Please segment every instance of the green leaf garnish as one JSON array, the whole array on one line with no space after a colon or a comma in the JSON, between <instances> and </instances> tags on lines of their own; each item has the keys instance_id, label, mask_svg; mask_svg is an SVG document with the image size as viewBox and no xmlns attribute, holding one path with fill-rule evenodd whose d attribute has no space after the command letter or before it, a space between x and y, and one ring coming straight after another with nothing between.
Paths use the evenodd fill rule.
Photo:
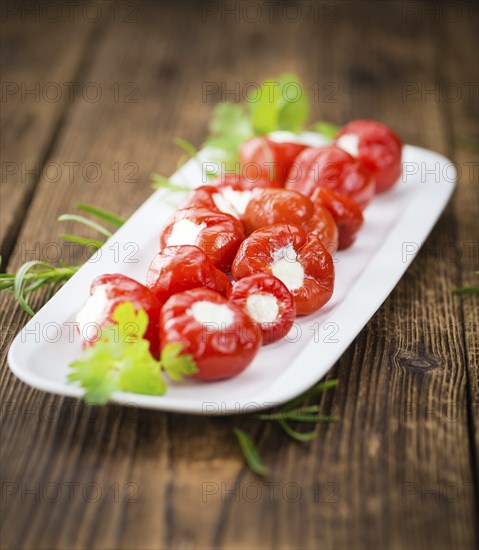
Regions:
<instances>
[{"instance_id":1,"label":"green leaf garnish","mask_svg":"<svg viewBox=\"0 0 479 550\"><path fill-rule=\"evenodd\" d=\"M113 314L115 324L101 330L99 340L83 351L79 359L70 364L72 370L67 380L79 383L85 391L84 398L88 403L105 404L115 390L150 395L163 395L167 388L164 371L173 379L178 381L196 372L197 368L191 355L181 353L184 346L180 343L168 344L163 350L160 360L155 359L149 350L150 342L144 338L149 322L148 316L142 308L136 312L132 302L126 302L117 306Z\"/></svg>"},{"instance_id":2,"label":"green leaf garnish","mask_svg":"<svg viewBox=\"0 0 479 550\"><path fill-rule=\"evenodd\" d=\"M125 302L116 307L113 313L112 318L116 323L114 332L117 332L117 338L128 344L136 343L142 339L148 328L149 319L147 314L144 309L140 308L136 314L134 306L131 302Z\"/></svg>"},{"instance_id":3,"label":"green leaf garnish","mask_svg":"<svg viewBox=\"0 0 479 550\"><path fill-rule=\"evenodd\" d=\"M300 132L304 127L310 111L309 101L297 76L292 74L283 74L276 80L268 79L263 82L256 101L250 100L250 106L253 128L256 134L266 134L278 130L284 130L294 132Z\"/></svg>"},{"instance_id":4,"label":"green leaf garnish","mask_svg":"<svg viewBox=\"0 0 479 550\"><path fill-rule=\"evenodd\" d=\"M198 370L192 356L187 354L182 354L183 346L180 342L176 343L169 343L163 348L161 358L162 366L170 378L175 381L181 381L185 376L189 376L193 374Z\"/></svg>"},{"instance_id":5,"label":"green leaf garnish","mask_svg":"<svg viewBox=\"0 0 479 550\"><path fill-rule=\"evenodd\" d=\"M277 80L271 79L265 80L254 94L250 94L246 104L241 104L226 102L216 105L209 127L210 133L204 145L223 153L222 157L214 160L224 164L227 170L233 169L238 161L238 153L240 145L245 141L257 135L263 135L279 130L289 131L297 133L303 130L309 115L310 103L298 77L293 74L283 74Z\"/></svg>"},{"instance_id":6,"label":"green leaf garnish","mask_svg":"<svg viewBox=\"0 0 479 550\"><path fill-rule=\"evenodd\" d=\"M209 136L202 145L212 149L215 157L208 160L216 163L226 171L239 170L239 148L242 143L255 136L260 136L279 130L297 133L303 131L310 112L310 101L298 77L293 74L283 74L277 79L266 79L255 93L250 93L246 103L223 102L215 105L209 127ZM165 188L175 191L185 191L191 188L173 183L167 178L158 174L153 174L153 188ZM204 172L196 148L187 141L177 138L174 142L190 157L198 160L202 173ZM331 138L340 128L330 124L320 122L318 131ZM209 171L206 177L215 177L218 173Z\"/></svg>"},{"instance_id":7,"label":"green leaf garnish","mask_svg":"<svg viewBox=\"0 0 479 550\"><path fill-rule=\"evenodd\" d=\"M111 356L107 342L98 341L93 347L85 349L80 359L69 364L73 370L68 377L68 382L78 382L85 390L84 399L88 402L94 404L102 404L107 402L111 393L117 389L118 383L115 371L111 366Z\"/></svg>"},{"instance_id":8,"label":"green leaf garnish","mask_svg":"<svg viewBox=\"0 0 479 550\"><path fill-rule=\"evenodd\" d=\"M243 142L254 136L254 132L248 111L244 105L226 102L216 105L213 111L213 115L209 126L210 134L203 145L223 152L225 158L220 160L232 163L237 160L239 147Z\"/></svg>"},{"instance_id":9,"label":"green leaf garnish","mask_svg":"<svg viewBox=\"0 0 479 550\"><path fill-rule=\"evenodd\" d=\"M268 471L266 467L262 464L260 458L259 453L253 441L250 436L243 431L238 428L234 428L233 431L237 438L239 442L245 459L251 471L259 475L264 476L266 475Z\"/></svg>"}]
</instances>

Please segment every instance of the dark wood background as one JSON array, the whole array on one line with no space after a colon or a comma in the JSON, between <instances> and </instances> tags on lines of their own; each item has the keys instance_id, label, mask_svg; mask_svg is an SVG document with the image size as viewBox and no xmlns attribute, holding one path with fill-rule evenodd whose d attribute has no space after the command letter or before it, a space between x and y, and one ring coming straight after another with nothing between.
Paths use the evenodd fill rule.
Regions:
<instances>
[{"instance_id":1,"label":"dark wood background","mask_svg":"<svg viewBox=\"0 0 479 550\"><path fill-rule=\"evenodd\" d=\"M55 219L81 201L93 203L127 216L150 195L149 173L173 173L180 154L172 142L178 135L200 146L215 102L225 99L224 90L294 70L316 93L312 116L340 124L357 117L378 118L393 126L406 142L432 149L451 157L462 173L455 195L424 247L395 290L327 377L340 379L339 387L322 397L323 410L341 417L338 424L318 426L318 439L307 445L291 441L275 426L247 417L210 419L109 406L95 411L77 401L35 391L12 376L4 360L9 344L28 318L7 295L1 297L1 406L2 548L45 548L475 548L478 541L479 346L477 297L453 297L451 289L474 282L479 262L478 243L478 6L473 2L370 1L281 3L277 8L256 2L94 2L87 12L56 1L46 12L41 2L2 2L2 147L1 222L3 268L13 272L23 261L54 254L60 228ZM245 466L231 429L239 425L252 434L271 473L264 481L252 475ZM217 85L219 92L204 98L205 83Z\"/></svg>"}]
</instances>

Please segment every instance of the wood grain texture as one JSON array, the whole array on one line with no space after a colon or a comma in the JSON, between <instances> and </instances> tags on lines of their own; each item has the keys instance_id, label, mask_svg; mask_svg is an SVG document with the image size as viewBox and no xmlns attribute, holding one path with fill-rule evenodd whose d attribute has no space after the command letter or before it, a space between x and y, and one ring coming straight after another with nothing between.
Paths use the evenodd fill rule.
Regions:
<instances>
[{"instance_id":1,"label":"wood grain texture","mask_svg":"<svg viewBox=\"0 0 479 550\"><path fill-rule=\"evenodd\" d=\"M445 30L445 35L455 51L455 55L448 58L442 67L442 81L450 83L459 83L463 94L460 99L456 94L449 94L455 100L447 102L449 120L451 125L451 141L450 146L461 177L461 184L457 190L455 198L456 217L460 222L457 227L457 240L449 251L449 258L460 264L461 268L459 286L470 286L478 284L477 272L479 263L479 215L478 211L479 197L479 130L478 126L479 108L479 97L478 72L473 60L479 54L479 45L472 39L468 50L467 43L477 29L472 23L464 26L461 35L454 33L454 25L448 25ZM475 297L471 299L461 299L463 335L467 359L468 399L466 414L475 438L472 449L472 459L479 464L479 341L477 336L479 332L479 309ZM476 80L466 81L467 74L476 75ZM455 86L449 86L452 91Z\"/></svg>"},{"instance_id":2,"label":"wood grain texture","mask_svg":"<svg viewBox=\"0 0 479 550\"><path fill-rule=\"evenodd\" d=\"M477 546L477 467L479 380L477 299L451 296L453 287L473 283L478 263L478 174L468 177L463 167L479 159L467 144L477 140L478 98L453 101L441 97L444 84L479 81L472 48L477 22L465 13L455 21L427 16L422 2L300 2L301 18L292 23L293 12L276 12L271 23L265 5L260 19L252 22L253 12L227 15L222 3L142 2L133 16L137 23L106 16L93 42L79 39L86 32L79 21L66 31L71 36L54 64L43 53L27 71L54 71L57 79L73 78L65 58L75 55L83 82L97 82L106 95L99 102L78 101L51 109L42 103L37 106L49 145L36 148L46 163L79 163L71 181L66 171L58 183L42 176L31 189L28 211L12 191L2 194L2 210L25 213L8 270L15 270L26 259L23 251L57 240L59 228L52 220L79 202L91 202L127 216L150 195L149 173L173 173L180 154L171 141L178 135L200 146L214 103L224 98L220 91L287 71L298 72L310 93L316 93L312 116L340 123L359 117L379 118L392 125L405 141L449 155L463 170L456 194L419 255L397 287L327 377L341 381L337 389L321 396L322 407L342 419L337 424L317 426L318 438L307 446L290 441L276 426L245 416L234 418L203 418L110 406L94 410L77 401L37 392L15 379L4 362L9 343L27 319L7 295L0 297L2 315L0 388L1 412L2 548L473 548ZM271 473L262 481L245 468L231 427L239 426L253 436ZM16 157L35 138L29 130L24 137L8 136ZM96 183L81 170L91 162L102 171ZM204 83L218 84L218 93L204 99ZM64 260L79 260L79 250L64 249ZM15 34L21 38L31 27L15 23ZM439 97L420 92L439 85ZM44 38L46 52L60 49ZM476 256L465 256L469 241ZM115 83L119 83L119 97L112 96ZM35 47L25 40L27 53Z\"/></svg>"},{"instance_id":3,"label":"wood grain texture","mask_svg":"<svg viewBox=\"0 0 479 550\"><path fill-rule=\"evenodd\" d=\"M1 221L0 228L1 253L5 263L16 243L18 235L42 172L46 171L51 178L56 178L56 166L48 163L51 151L54 147L69 109L75 101L82 98L84 91L80 84L103 25L93 26L81 19L73 25L63 18L56 24L51 23L38 12L40 3L30 3L32 11L22 11L22 4L2 3L2 106L0 120L0 128L2 135L0 206ZM55 17L53 13L46 17Z\"/></svg>"}]
</instances>

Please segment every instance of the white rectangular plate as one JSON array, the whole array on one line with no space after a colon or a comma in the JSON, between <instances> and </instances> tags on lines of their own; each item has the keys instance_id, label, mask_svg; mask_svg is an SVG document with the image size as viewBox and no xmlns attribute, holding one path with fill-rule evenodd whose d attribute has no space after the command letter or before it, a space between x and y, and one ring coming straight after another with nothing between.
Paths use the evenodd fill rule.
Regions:
<instances>
[{"instance_id":1,"label":"white rectangular plate","mask_svg":"<svg viewBox=\"0 0 479 550\"><path fill-rule=\"evenodd\" d=\"M240 375L227 381L208 383L189 381L177 384L171 383L166 396L150 396L119 392L113 395L112 401L148 408L199 414L230 414L262 409L288 401L310 387L325 375L390 293L419 250L448 201L455 186L456 172L451 161L433 152L407 145L403 152L403 177L392 190L376 197L365 213L365 222L354 245L335 256L336 280L334 297L320 312L298 319L286 340L262 348L252 364ZM180 194L159 190L153 194L109 240L97 255L82 268L28 323L15 339L9 350L8 362L15 375L28 384L41 390L68 396L81 396L83 390L67 382L68 364L81 353L79 338L70 324L87 298L92 279L99 274L119 272L144 282L149 263L158 250L158 235ZM191 160L171 179L194 186L201 184L199 162ZM207 152L203 151L200 158L206 161ZM305 135L302 139L319 139Z\"/></svg>"}]
</instances>

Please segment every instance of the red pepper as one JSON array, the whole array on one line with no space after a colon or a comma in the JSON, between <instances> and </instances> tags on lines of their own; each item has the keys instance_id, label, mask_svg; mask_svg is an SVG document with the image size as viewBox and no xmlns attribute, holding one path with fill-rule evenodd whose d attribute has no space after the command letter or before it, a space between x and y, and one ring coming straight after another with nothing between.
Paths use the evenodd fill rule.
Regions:
<instances>
[{"instance_id":1,"label":"red pepper","mask_svg":"<svg viewBox=\"0 0 479 550\"><path fill-rule=\"evenodd\" d=\"M184 245L167 247L156 255L151 264L147 274L146 285L157 297L163 303L174 294L199 287L206 287L226 296L231 290L232 285L227 275L215 267L213 263L203 251L195 246Z\"/></svg>"},{"instance_id":2,"label":"red pepper","mask_svg":"<svg viewBox=\"0 0 479 550\"><path fill-rule=\"evenodd\" d=\"M230 267L238 248L244 237L244 230L241 222L231 215L204 208L188 208L175 212L167 222L160 235L160 249L170 246L183 245L195 245L202 249L212 261L215 266L223 271L227 271Z\"/></svg>"},{"instance_id":3,"label":"red pepper","mask_svg":"<svg viewBox=\"0 0 479 550\"><path fill-rule=\"evenodd\" d=\"M254 231L263 227L277 223L288 223L296 225L305 226L314 214L314 206L311 200L307 197L296 191L283 189L259 189L254 191L244 213L243 218L246 234L250 234Z\"/></svg>"},{"instance_id":4,"label":"red pepper","mask_svg":"<svg viewBox=\"0 0 479 550\"><path fill-rule=\"evenodd\" d=\"M296 312L295 302L292 295L284 284L277 278L266 273L257 273L257 274L245 277L235 283L230 296L230 300L242 307L251 318L258 323L262 333L263 344L268 344L283 338L289 331L293 325Z\"/></svg>"},{"instance_id":5,"label":"red pepper","mask_svg":"<svg viewBox=\"0 0 479 550\"><path fill-rule=\"evenodd\" d=\"M326 187L354 199L363 209L368 205L375 193L375 183L373 175L363 164L348 153L335 145L320 147L311 147L302 152L297 158L294 165L289 174L285 186L289 189L294 189L310 197L318 186Z\"/></svg>"},{"instance_id":6,"label":"red pepper","mask_svg":"<svg viewBox=\"0 0 479 550\"><path fill-rule=\"evenodd\" d=\"M160 311L162 303L148 288L135 280L120 274L105 274L94 278L90 288L90 297L77 316L82 341L84 346L92 345L99 338L98 329L107 327L114 324L113 313L117 306L126 302L131 302L134 306L136 311L143 308L150 319L144 338L150 342L150 352L158 358L159 350L158 325Z\"/></svg>"},{"instance_id":7,"label":"red pepper","mask_svg":"<svg viewBox=\"0 0 479 550\"><path fill-rule=\"evenodd\" d=\"M398 136L386 125L372 120L357 120L351 122L342 128L335 141L337 145L341 147L354 156L368 168L376 179L376 192L380 193L386 191L397 182L401 174L402 143Z\"/></svg>"},{"instance_id":8,"label":"red pepper","mask_svg":"<svg viewBox=\"0 0 479 550\"><path fill-rule=\"evenodd\" d=\"M363 224L363 215L361 209L352 199L326 188L320 187L315 192L312 197L316 206L323 206L329 210L337 224L339 235L339 250L345 249L352 245L356 238L357 233Z\"/></svg>"},{"instance_id":9,"label":"red pepper","mask_svg":"<svg viewBox=\"0 0 479 550\"><path fill-rule=\"evenodd\" d=\"M261 344L261 331L258 325L238 306L212 290L199 288L176 294L171 297L162 308L160 319L160 339L164 347L167 343L181 342L185 353L192 355L199 370L193 377L202 380L217 380L229 378L240 373L252 362Z\"/></svg>"},{"instance_id":10,"label":"red pepper","mask_svg":"<svg viewBox=\"0 0 479 550\"><path fill-rule=\"evenodd\" d=\"M285 189L259 189L254 191L244 213L243 218L246 234L250 234L257 229L278 223L286 223L299 226L311 233L318 235L325 246L331 254L335 253L338 247L338 231L333 216L320 204L317 208L309 198L296 191Z\"/></svg>"},{"instance_id":11,"label":"red pepper","mask_svg":"<svg viewBox=\"0 0 479 550\"><path fill-rule=\"evenodd\" d=\"M288 174L296 158L307 146L303 144L288 142L276 142L264 136L262 137L255 137L248 140L241 145L239 150L240 162L243 172L251 178L256 178L267 179L277 186L284 186Z\"/></svg>"},{"instance_id":12,"label":"red pepper","mask_svg":"<svg viewBox=\"0 0 479 550\"><path fill-rule=\"evenodd\" d=\"M251 197L252 191L243 189L239 185L233 184L223 184L216 186L211 185L199 187L189 193L185 199L180 205L179 209L198 207L202 207L229 214L239 219L241 219L245 209Z\"/></svg>"},{"instance_id":13,"label":"red pepper","mask_svg":"<svg viewBox=\"0 0 479 550\"><path fill-rule=\"evenodd\" d=\"M218 188L208 185L203 185L188 193L186 197L180 204L178 209L181 210L189 208L196 208L201 207L216 211L222 211L217 206L214 200L213 196L218 193Z\"/></svg>"},{"instance_id":14,"label":"red pepper","mask_svg":"<svg viewBox=\"0 0 479 550\"><path fill-rule=\"evenodd\" d=\"M306 233L302 228L288 224L277 224L257 230L253 233L241 244L232 266L232 274L235 280L260 272L264 272L272 274L281 280L292 294L295 300L297 313L301 315L311 313L320 308L330 300L334 289L334 264L331 256L316 235Z\"/></svg>"},{"instance_id":15,"label":"red pepper","mask_svg":"<svg viewBox=\"0 0 479 550\"><path fill-rule=\"evenodd\" d=\"M266 178L261 178L261 177L253 179L246 177L236 173L227 173L219 176L210 181L208 185L219 187L224 187L229 186L239 191L252 190L258 188L273 187L278 186Z\"/></svg>"},{"instance_id":16,"label":"red pepper","mask_svg":"<svg viewBox=\"0 0 479 550\"><path fill-rule=\"evenodd\" d=\"M306 228L308 232L317 235L320 239L322 243L331 255L335 254L339 247L339 230L336 222L332 214L328 209L318 202L314 203L314 213Z\"/></svg>"}]
</instances>

